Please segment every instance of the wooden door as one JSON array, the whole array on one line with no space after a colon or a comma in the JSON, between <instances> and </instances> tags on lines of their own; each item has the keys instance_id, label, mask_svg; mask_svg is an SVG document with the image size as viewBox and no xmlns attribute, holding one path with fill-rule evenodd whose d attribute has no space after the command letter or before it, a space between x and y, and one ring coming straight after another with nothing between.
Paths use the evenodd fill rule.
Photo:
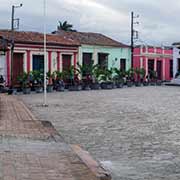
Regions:
<instances>
[{"instance_id":1,"label":"wooden door","mask_svg":"<svg viewBox=\"0 0 180 180\"><path fill-rule=\"evenodd\" d=\"M62 55L62 70L65 71L69 71L69 70L71 66L71 55Z\"/></svg>"},{"instance_id":2,"label":"wooden door","mask_svg":"<svg viewBox=\"0 0 180 180\"><path fill-rule=\"evenodd\" d=\"M13 57L12 70L12 85L14 86L18 84L17 78L19 78L17 77L23 74L23 53L14 53Z\"/></svg>"},{"instance_id":3,"label":"wooden door","mask_svg":"<svg viewBox=\"0 0 180 180\"><path fill-rule=\"evenodd\" d=\"M125 72L126 70L126 59L120 59L120 69Z\"/></svg>"},{"instance_id":4,"label":"wooden door","mask_svg":"<svg viewBox=\"0 0 180 180\"><path fill-rule=\"evenodd\" d=\"M160 81L162 78L162 61L157 61L157 77Z\"/></svg>"}]
</instances>

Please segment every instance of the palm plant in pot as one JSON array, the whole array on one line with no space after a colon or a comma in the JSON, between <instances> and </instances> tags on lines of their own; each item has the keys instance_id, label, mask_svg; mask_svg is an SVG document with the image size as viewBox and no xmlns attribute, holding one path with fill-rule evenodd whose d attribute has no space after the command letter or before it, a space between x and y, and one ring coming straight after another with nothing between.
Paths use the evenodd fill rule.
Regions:
<instances>
[{"instance_id":1,"label":"palm plant in pot","mask_svg":"<svg viewBox=\"0 0 180 180\"><path fill-rule=\"evenodd\" d=\"M92 71L91 73L92 69L92 65L91 63L88 65L80 65L79 61L77 64L78 69L77 67L76 71L77 71L79 75L82 80L82 86L83 90L91 90L91 86L90 88L92 81Z\"/></svg>"},{"instance_id":2,"label":"palm plant in pot","mask_svg":"<svg viewBox=\"0 0 180 180\"><path fill-rule=\"evenodd\" d=\"M155 86L157 81L157 72L153 70L151 71L150 72L150 85Z\"/></svg>"},{"instance_id":3,"label":"palm plant in pot","mask_svg":"<svg viewBox=\"0 0 180 180\"><path fill-rule=\"evenodd\" d=\"M65 86L64 79L66 73L64 71L60 72L61 71L56 71L55 74L56 75L55 82L55 89L58 91L64 91L65 90Z\"/></svg>"},{"instance_id":4,"label":"palm plant in pot","mask_svg":"<svg viewBox=\"0 0 180 180\"><path fill-rule=\"evenodd\" d=\"M54 82L55 77L55 73L51 73L51 71L47 72L47 78L48 82L47 87L47 92L53 92L54 85L53 81Z\"/></svg>"},{"instance_id":5,"label":"palm plant in pot","mask_svg":"<svg viewBox=\"0 0 180 180\"><path fill-rule=\"evenodd\" d=\"M141 73L141 72L139 68L135 68L134 71L135 81L135 85L136 87L140 87L141 85L141 75L140 77Z\"/></svg>"},{"instance_id":6,"label":"palm plant in pot","mask_svg":"<svg viewBox=\"0 0 180 180\"><path fill-rule=\"evenodd\" d=\"M92 72L92 80L91 89L97 90L101 89L100 79L102 78L100 78L103 73L103 70L99 67L98 63L97 65L93 65Z\"/></svg>"},{"instance_id":7,"label":"palm plant in pot","mask_svg":"<svg viewBox=\"0 0 180 180\"><path fill-rule=\"evenodd\" d=\"M113 73L113 69L111 67L110 71L109 69L106 69L102 70L102 75L100 77L102 82L101 83L101 88L104 89L113 89L114 87L113 76L112 78Z\"/></svg>"},{"instance_id":8,"label":"palm plant in pot","mask_svg":"<svg viewBox=\"0 0 180 180\"><path fill-rule=\"evenodd\" d=\"M21 88L23 92L23 94L30 94L31 90L30 75L29 73L23 72L23 74L19 76L18 77L17 79L20 84Z\"/></svg>"},{"instance_id":9,"label":"palm plant in pot","mask_svg":"<svg viewBox=\"0 0 180 180\"><path fill-rule=\"evenodd\" d=\"M124 81L123 77L125 76L125 72L123 70L116 68L114 68L114 71L116 75L113 77L114 80L117 88L122 88L124 85Z\"/></svg>"},{"instance_id":10,"label":"palm plant in pot","mask_svg":"<svg viewBox=\"0 0 180 180\"><path fill-rule=\"evenodd\" d=\"M78 91L82 90L82 83L80 79L79 78L79 73L78 73L76 68L73 66L71 66L69 70L66 72L68 73L66 73L70 83L69 83L68 87L69 91Z\"/></svg>"},{"instance_id":11,"label":"palm plant in pot","mask_svg":"<svg viewBox=\"0 0 180 180\"><path fill-rule=\"evenodd\" d=\"M132 87L133 86L134 76L134 70L135 69L131 68L130 69L126 71L126 83L128 87Z\"/></svg>"},{"instance_id":12,"label":"palm plant in pot","mask_svg":"<svg viewBox=\"0 0 180 180\"><path fill-rule=\"evenodd\" d=\"M35 70L33 71L32 72L33 85L34 91L35 89L36 93L40 93L43 92L43 78L44 80L43 72Z\"/></svg>"}]
</instances>

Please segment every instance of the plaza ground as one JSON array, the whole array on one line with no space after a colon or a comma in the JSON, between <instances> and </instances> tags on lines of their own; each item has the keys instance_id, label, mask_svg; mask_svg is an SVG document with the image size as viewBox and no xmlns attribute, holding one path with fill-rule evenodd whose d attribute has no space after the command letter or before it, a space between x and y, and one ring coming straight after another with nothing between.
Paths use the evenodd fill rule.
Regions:
<instances>
[{"instance_id":1,"label":"plaza ground","mask_svg":"<svg viewBox=\"0 0 180 180\"><path fill-rule=\"evenodd\" d=\"M163 87L137 87L109 90L70 92L57 92L48 94L48 103L49 105L46 109L41 106L43 102L43 94L19 95L18 98L22 99L30 108L36 117L41 120L50 121L65 140L67 142L71 144L79 144L84 148L91 153L91 155L99 161L112 172L113 180L158 180L162 179L169 180L180 180L180 112L179 108L180 100L180 87Z\"/></svg>"}]
</instances>

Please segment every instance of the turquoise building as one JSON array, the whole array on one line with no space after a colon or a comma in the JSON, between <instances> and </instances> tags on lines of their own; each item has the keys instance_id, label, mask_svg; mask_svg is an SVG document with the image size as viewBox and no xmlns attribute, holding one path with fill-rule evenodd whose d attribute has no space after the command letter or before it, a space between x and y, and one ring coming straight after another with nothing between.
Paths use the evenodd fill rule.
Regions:
<instances>
[{"instance_id":1,"label":"turquoise building","mask_svg":"<svg viewBox=\"0 0 180 180\"><path fill-rule=\"evenodd\" d=\"M78 60L80 64L87 64L87 65L93 60L95 64L99 64L102 67L107 66L105 67L112 68L116 68L124 70L128 70L131 66L131 51L129 46L114 40L104 35L97 33L92 33L76 32L72 32L58 31L57 33L65 38L77 41L80 44L79 49L78 56Z\"/></svg>"}]
</instances>

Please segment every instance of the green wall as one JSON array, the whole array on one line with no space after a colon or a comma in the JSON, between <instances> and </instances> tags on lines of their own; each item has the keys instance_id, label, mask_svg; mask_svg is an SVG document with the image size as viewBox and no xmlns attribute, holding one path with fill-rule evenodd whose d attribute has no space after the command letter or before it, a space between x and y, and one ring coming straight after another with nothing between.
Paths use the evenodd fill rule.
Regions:
<instances>
[{"instance_id":1,"label":"green wall","mask_svg":"<svg viewBox=\"0 0 180 180\"><path fill-rule=\"evenodd\" d=\"M79 62L82 63L82 54L85 53L93 53L93 59L95 62L96 63L98 62L98 58L97 54L100 53L107 53L109 54L108 59L108 68L115 67L120 68L120 59L122 58L126 59L126 69L127 71L130 67L131 69L131 52L130 48L120 48L112 47L96 46L82 45L79 49Z\"/></svg>"}]
</instances>

